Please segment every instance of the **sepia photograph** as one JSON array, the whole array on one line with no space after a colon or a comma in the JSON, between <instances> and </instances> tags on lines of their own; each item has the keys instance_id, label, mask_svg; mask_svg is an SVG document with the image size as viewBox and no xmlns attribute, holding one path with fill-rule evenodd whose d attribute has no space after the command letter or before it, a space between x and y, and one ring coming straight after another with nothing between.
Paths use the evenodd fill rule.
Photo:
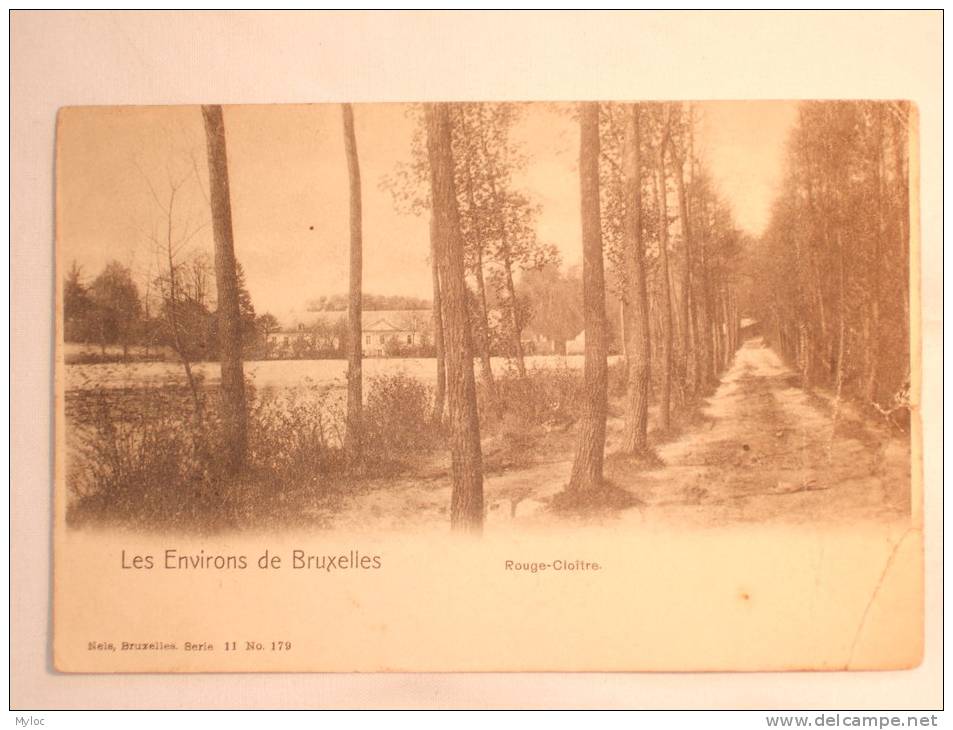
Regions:
<instances>
[{"instance_id":1,"label":"sepia photograph","mask_svg":"<svg viewBox=\"0 0 953 730\"><path fill-rule=\"evenodd\" d=\"M911 523L911 477L910 140L916 136L916 113L906 101L653 102L349 104L64 109L58 118L57 209L63 508L66 530L126 529L204 535L249 530L510 532L602 524L618 530L654 525Z\"/></svg>"}]
</instances>

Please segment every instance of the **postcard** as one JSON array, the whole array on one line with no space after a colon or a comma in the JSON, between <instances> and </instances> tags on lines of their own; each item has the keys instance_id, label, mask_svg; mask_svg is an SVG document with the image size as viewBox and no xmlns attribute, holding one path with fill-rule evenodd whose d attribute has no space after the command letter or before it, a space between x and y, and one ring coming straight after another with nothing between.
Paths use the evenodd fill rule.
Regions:
<instances>
[{"instance_id":1,"label":"postcard","mask_svg":"<svg viewBox=\"0 0 953 730\"><path fill-rule=\"evenodd\" d=\"M65 107L58 118L56 158L56 386L53 627L54 666L62 672L706 671L911 669L922 661L924 615L920 398L918 116L912 103L898 101L607 101Z\"/></svg>"}]
</instances>

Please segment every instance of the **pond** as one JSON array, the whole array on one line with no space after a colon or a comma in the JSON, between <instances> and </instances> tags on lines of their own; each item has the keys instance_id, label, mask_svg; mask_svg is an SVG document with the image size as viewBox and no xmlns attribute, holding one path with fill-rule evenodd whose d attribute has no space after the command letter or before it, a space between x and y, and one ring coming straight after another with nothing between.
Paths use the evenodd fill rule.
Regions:
<instances>
[{"instance_id":1,"label":"pond","mask_svg":"<svg viewBox=\"0 0 953 730\"><path fill-rule=\"evenodd\" d=\"M125 389L186 383L181 364L173 362L136 362L132 363L78 364L66 365L66 391L111 388ZM308 383L344 388L347 368L346 360L268 360L245 362L245 376L256 388L295 387ZM432 358L366 358L363 363L364 381L379 375L404 373L432 385L436 378L436 361ZM540 355L526 357L526 368L546 370L564 367L581 370L584 363L583 355ZM219 364L215 362L201 362L192 365L193 371L201 377L206 385L217 385L220 378ZM492 358L492 366L495 373L502 373L513 367L513 361L507 358ZM610 357L610 363L620 358Z\"/></svg>"}]
</instances>

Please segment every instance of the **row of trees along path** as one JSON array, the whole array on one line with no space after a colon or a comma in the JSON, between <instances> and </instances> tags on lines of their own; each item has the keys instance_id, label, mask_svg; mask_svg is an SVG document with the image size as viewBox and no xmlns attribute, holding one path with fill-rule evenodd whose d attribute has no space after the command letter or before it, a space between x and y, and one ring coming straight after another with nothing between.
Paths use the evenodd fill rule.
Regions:
<instances>
[{"instance_id":1,"label":"row of trees along path","mask_svg":"<svg viewBox=\"0 0 953 730\"><path fill-rule=\"evenodd\" d=\"M754 306L766 313L772 345L799 370L804 387L830 386L838 401L848 396L879 412L898 427L905 427L910 408L909 283L909 133L910 105L905 102L804 102L789 143L786 176L764 240L765 254L755 267Z\"/></svg>"},{"instance_id":2,"label":"row of trees along path","mask_svg":"<svg viewBox=\"0 0 953 730\"><path fill-rule=\"evenodd\" d=\"M627 376L625 451L636 456L647 453L649 398L655 380L659 391L658 428L669 430L674 400L683 405L709 385L738 345L737 261L741 237L691 151L695 126L690 109L678 104L583 104L574 110L580 129L579 169L582 230L585 349L585 406L567 493L588 500L605 489L603 477L607 407L607 300L621 306ZM504 406L496 397L490 360L489 291L493 291L502 310L511 355L522 378L526 375L521 337L525 317L516 294L515 274L559 263L555 248L536 239L537 208L512 182L527 162L511 133L523 109L517 104L428 104L414 110L419 119L410 158L386 183L399 207L419 214L429 211L437 372L434 418L448 423L452 482L451 525L456 531L481 531L484 512L481 446L473 363L477 360L495 411L501 418ZM222 420L228 473L238 474L245 464L246 432L239 293L230 203L225 123L220 106L203 106L215 257L222 383ZM362 458L362 376L361 369L362 239L361 178L353 109L346 104L341 112L350 191L349 363L345 447L353 464ZM669 191L674 187L678 215L670 213ZM472 307L468 275L475 282L477 307Z\"/></svg>"},{"instance_id":3,"label":"row of trees along path","mask_svg":"<svg viewBox=\"0 0 953 730\"><path fill-rule=\"evenodd\" d=\"M906 110L898 107L824 104L802 106L783 192L766 239L771 252L752 267L742 256L750 242L739 232L694 153L695 119L690 105L586 103L572 109L580 127L579 168L585 341L584 406L575 456L565 493L568 503L591 503L609 490L603 479L607 409L608 306L620 306L626 375L624 452L638 458L649 455L649 400L657 391L657 428L662 434L672 428L672 411L707 392L738 347L741 306L770 312L781 352L799 362L806 385L824 374L841 392L849 371L858 376L852 382L880 407L897 385L896 368L883 366L889 343L878 333L886 322L895 325L898 345L906 341L906 272L885 269L882 253L893 246L903 262L907 244ZM512 182L526 161L511 133L523 109L518 104L427 104L412 110L418 119L411 159L384 182L400 209L430 216L437 379L433 417L447 422L451 457L451 527L458 531L479 532L484 518L482 460L474 364L493 398L495 391L490 363L489 292L495 293L519 375L526 375L520 336L522 322L514 275L558 262L556 250L535 238L538 209ZM203 107L207 142L222 353L222 402L230 468L240 470L245 452L244 400L237 293L224 126L221 107ZM343 137L350 184L350 243L348 393L345 446L353 463L361 460L361 359L362 245L361 178L353 109L343 106ZM756 271L757 286L741 287L741 268ZM863 363L851 363L848 352L862 352ZM496 400L492 406L501 416L505 406ZM866 346L851 348L851 338Z\"/></svg>"},{"instance_id":4,"label":"row of trees along path","mask_svg":"<svg viewBox=\"0 0 953 730\"><path fill-rule=\"evenodd\" d=\"M570 501L590 502L607 489L603 479L606 428L608 330L607 301L620 305L627 374L625 451L637 457L648 455L649 397L655 380L659 394L658 428L669 431L673 407L686 404L709 387L738 345L737 271L742 239L693 154L694 120L690 108L672 104L584 104L573 110L580 127L579 171L582 230L585 351L583 419L579 427L577 451L567 488ZM483 485L473 363L475 357L491 401L495 396L490 354L488 290L499 305L511 355L522 378L526 373L521 343L522 317L514 283L515 271L532 272L559 261L555 249L537 240L535 220L539 210L512 182L527 161L511 133L524 108L517 104L434 104L412 110L419 117L410 160L385 181L399 209L420 215L429 212L438 352L435 418L442 418L446 388L452 469L451 525L456 530L479 531L483 521ZM467 307L468 278L474 283L476 306ZM506 405L496 401L492 406L500 417ZM676 199L677 215L673 215L669 197Z\"/></svg>"}]
</instances>

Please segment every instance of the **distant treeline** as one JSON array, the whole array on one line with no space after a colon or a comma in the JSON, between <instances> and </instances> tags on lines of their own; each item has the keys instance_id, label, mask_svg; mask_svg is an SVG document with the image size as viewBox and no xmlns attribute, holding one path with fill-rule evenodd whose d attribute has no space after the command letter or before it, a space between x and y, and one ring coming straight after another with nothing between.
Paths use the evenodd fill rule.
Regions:
<instances>
[{"instance_id":1,"label":"distant treeline","mask_svg":"<svg viewBox=\"0 0 953 730\"><path fill-rule=\"evenodd\" d=\"M383 295L368 293L364 293L362 299L362 308L367 311L384 310L420 310L431 309L433 305L431 300L413 297L396 295ZM348 299L347 294L333 294L319 297L309 300L307 304L307 311L347 311Z\"/></svg>"},{"instance_id":2,"label":"distant treeline","mask_svg":"<svg viewBox=\"0 0 953 730\"><path fill-rule=\"evenodd\" d=\"M172 287L168 276L150 277L144 287L137 284L131 269L116 261L109 262L93 279L88 279L79 265L74 261L65 275L63 295L64 337L65 342L95 344L99 346L101 359L111 359L106 350L121 346L123 360L131 358L131 348L135 345L135 357L141 360L159 356L158 348L168 347L193 362L218 358L218 320L214 291L214 274L206 256L198 256L174 268L175 281ZM239 264L238 273L242 337L247 357L254 357L264 349L268 332L278 328L277 320L270 314L257 315L244 282L244 276Z\"/></svg>"},{"instance_id":3,"label":"distant treeline","mask_svg":"<svg viewBox=\"0 0 953 730\"><path fill-rule=\"evenodd\" d=\"M164 347L194 362L218 358L218 322L212 266L206 256L196 255L175 266L176 284L170 288L168 276L137 278L129 267L113 260L92 278L74 261L64 276L64 341L99 346L98 360L162 359ZM564 271L552 263L523 272L515 285L515 321L508 313L505 301L492 290L487 293L487 322L478 328L484 305L474 290L469 293L473 339L478 343L489 337L487 352L495 356L516 356L511 323L517 324L527 354L565 353L565 344L582 331L582 280L578 266ZM268 336L288 325L269 313L256 314L240 263L238 267L243 347L247 359L315 359L344 357L347 347L346 294L325 295L309 300L308 311L342 312L341 322L314 324L309 338L296 338L285 346ZM433 301L421 298L367 293L363 298L364 311L399 310L431 310ZM617 305L607 308L611 325L610 352L618 352L621 327ZM395 349L390 355L434 356L432 344L409 353Z\"/></svg>"}]
</instances>

